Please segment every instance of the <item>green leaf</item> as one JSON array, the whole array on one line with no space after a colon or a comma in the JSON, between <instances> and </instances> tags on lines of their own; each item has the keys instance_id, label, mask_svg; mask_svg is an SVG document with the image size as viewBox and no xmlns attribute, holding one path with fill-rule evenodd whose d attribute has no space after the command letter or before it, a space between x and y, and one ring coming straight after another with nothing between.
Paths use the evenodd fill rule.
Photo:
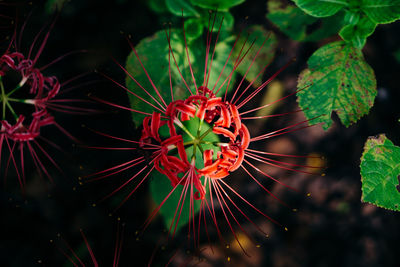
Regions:
<instances>
[{"instance_id":1,"label":"green leaf","mask_svg":"<svg viewBox=\"0 0 400 267\"><path fill-rule=\"evenodd\" d=\"M284 33L294 40L299 41L317 41L335 34L338 32L342 25L343 17L343 13L340 12L333 16L321 19L318 19L305 13L299 8L293 5L288 5L284 6L281 0L270 0L268 3L268 9L267 18L279 28Z\"/></svg>"},{"instance_id":2,"label":"green leaf","mask_svg":"<svg viewBox=\"0 0 400 267\"><path fill-rule=\"evenodd\" d=\"M371 67L366 63L360 50L344 42L335 42L326 45L317 50L308 60L308 68L300 74L298 82L298 89L306 88L297 93L299 106L304 110L305 116L309 119L316 118L309 122L313 124L322 122L325 123L322 127L326 130L332 125L331 115L334 110L344 125L347 127L369 112L369 110L372 106L377 93L375 76Z\"/></svg>"},{"instance_id":3,"label":"green leaf","mask_svg":"<svg viewBox=\"0 0 400 267\"><path fill-rule=\"evenodd\" d=\"M377 25L377 24L370 20L368 17L365 16L358 20L356 24L352 25L347 25L343 27L339 33L343 40L350 42L356 47L360 49L362 49L365 44L366 40L367 37L371 35L374 31Z\"/></svg>"},{"instance_id":4,"label":"green leaf","mask_svg":"<svg viewBox=\"0 0 400 267\"><path fill-rule=\"evenodd\" d=\"M167 6L166 5L165 0L150 0L146 1L147 4L150 9L157 13L164 13L168 12Z\"/></svg>"},{"instance_id":5,"label":"green leaf","mask_svg":"<svg viewBox=\"0 0 400 267\"><path fill-rule=\"evenodd\" d=\"M249 28L250 37L247 41L248 46L255 39L255 43L247 56L247 60L243 60L241 64L238 66L237 70L243 77L246 73L246 81L252 82L257 76L262 69L267 65L271 63L274 57L277 46L277 40L275 35L271 32L267 32L261 25L255 25ZM238 56L241 49L246 39L246 36L241 36L235 48L234 55L234 59ZM262 84L263 74L260 74L252 86L258 87ZM263 44L263 46L252 66L251 64L253 59ZM241 55L243 57L243 50Z\"/></svg>"},{"instance_id":6,"label":"green leaf","mask_svg":"<svg viewBox=\"0 0 400 267\"><path fill-rule=\"evenodd\" d=\"M279 29L291 38L298 41L305 39L307 26L317 21L317 19L304 13L302 10L297 7L292 5L288 5L284 8L281 0L273 0L268 2L268 11L267 18L273 22Z\"/></svg>"},{"instance_id":7,"label":"green leaf","mask_svg":"<svg viewBox=\"0 0 400 267\"><path fill-rule=\"evenodd\" d=\"M371 203L379 207L380 207L392 210L400 211L400 188L399 184L400 180L400 147L396 146L383 134L382 134L377 137L370 137L365 144L360 166L362 179L362 201Z\"/></svg>"},{"instance_id":8,"label":"green leaf","mask_svg":"<svg viewBox=\"0 0 400 267\"><path fill-rule=\"evenodd\" d=\"M200 15L196 9L189 1L190 0L166 0L166 5L169 11L173 14L177 16L182 16L182 13L184 17L191 16L196 16L198 17Z\"/></svg>"},{"instance_id":9,"label":"green leaf","mask_svg":"<svg viewBox=\"0 0 400 267\"><path fill-rule=\"evenodd\" d=\"M140 41L136 48L138 55L154 84L167 104L171 102L171 95L168 58L169 52L168 42L164 31L160 31L151 36ZM192 92L195 91L193 80L191 75L186 52L183 35L181 30L171 30L171 46L180 71L184 79ZM197 41L188 44L188 48L193 71L198 86L201 86L204 80L204 69L206 49L205 41ZM233 39L230 40L220 41L216 48L209 79L208 86L211 90L217 81L218 77L221 72L230 52ZM144 88L159 102L161 102L141 66L134 53L132 51L126 60L126 69L138 82ZM174 99L186 99L190 94L171 56L171 71ZM155 111L159 112L155 108L129 93L128 92L131 108L149 113ZM153 100L127 75L126 80L126 85L129 90L157 106ZM233 62L229 61L223 72L215 88L219 88L226 79L233 69ZM132 117L136 127L141 125L145 116L140 114L134 113ZM232 77L233 84L235 80L235 74ZM210 48L210 55L213 51ZM223 90L218 93L222 94Z\"/></svg>"},{"instance_id":10,"label":"green leaf","mask_svg":"<svg viewBox=\"0 0 400 267\"><path fill-rule=\"evenodd\" d=\"M293 0L303 11L315 17L324 17L331 16L338 12L341 9L346 6L348 6L348 4L347 0Z\"/></svg>"},{"instance_id":11,"label":"green leaf","mask_svg":"<svg viewBox=\"0 0 400 267\"><path fill-rule=\"evenodd\" d=\"M373 21L380 24L393 22L396 20L400 19L400 0L361 0L361 10Z\"/></svg>"},{"instance_id":12,"label":"green leaf","mask_svg":"<svg viewBox=\"0 0 400 267\"><path fill-rule=\"evenodd\" d=\"M352 25L356 25L358 22L361 16L361 12L360 14L359 10L349 11L351 10L346 10L346 14L344 18L344 21L346 25L348 24Z\"/></svg>"},{"instance_id":13,"label":"green leaf","mask_svg":"<svg viewBox=\"0 0 400 267\"><path fill-rule=\"evenodd\" d=\"M230 31L233 29L234 23L234 19L233 15L228 12L220 12L217 14L217 18L221 17L221 19L223 15L224 19L224 20L221 27L221 31ZM213 31L216 32L218 31L218 27L215 27L214 25Z\"/></svg>"},{"instance_id":14,"label":"green leaf","mask_svg":"<svg viewBox=\"0 0 400 267\"><path fill-rule=\"evenodd\" d=\"M228 9L232 7L240 4L244 2L246 0L190 0L194 6L195 5L204 8L213 10L224 11L228 11Z\"/></svg>"},{"instance_id":15,"label":"green leaf","mask_svg":"<svg viewBox=\"0 0 400 267\"><path fill-rule=\"evenodd\" d=\"M192 40L196 39L202 35L203 31L203 27L202 20L197 18L193 18L186 21L185 22L185 33L188 40Z\"/></svg>"},{"instance_id":16,"label":"green leaf","mask_svg":"<svg viewBox=\"0 0 400 267\"><path fill-rule=\"evenodd\" d=\"M305 41L318 41L322 39L336 35L341 28L343 24L343 22L344 12L339 12L332 16L320 19L315 23L309 26L313 27L316 23L318 25L319 23L319 26L309 33L308 34L304 40Z\"/></svg>"},{"instance_id":17,"label":"green leaf","mask_svg":"<svg viewBox=\"0 0 400 267\"><path fill-rule=\"evenodd\" d=\"M166 229L169 230L172 223L172 233L175 227L178 217L180 210L180 206L177 213L174 219L175 212L178 206L179 201L182 194L184 186L179 184L175 190L165 202L159 211L163 219ZM150 190L153 200L156 202L157 206L161 204L168 195L173 189L169 179L164 175L154 170L151 174L152 177L150 183ZM188 223L190 218L190 200L193 199L194 214L197 214L199 212L201 205L201 200L196 200L190 196L190 188L182 198L181 203L182 206L183 197L185 197L183 204L181 215L180 215L176 230L177 231Z\"/></svg>"}]
</instances>

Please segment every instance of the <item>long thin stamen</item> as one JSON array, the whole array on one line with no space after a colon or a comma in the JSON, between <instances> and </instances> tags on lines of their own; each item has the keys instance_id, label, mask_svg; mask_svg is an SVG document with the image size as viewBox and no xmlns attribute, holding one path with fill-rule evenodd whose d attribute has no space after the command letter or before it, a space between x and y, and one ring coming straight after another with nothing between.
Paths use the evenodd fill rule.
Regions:
<instances>
[{"instance_id":1,"label":"long thin stamen","mask_svg":"<svg viewBox=\"0 0 400 267\"><path fill-rule=\"evenodd\" d=\"M193 81L194 87L195 85L196 94L198 94L198 90L192 67L192 65L190 59L188 47L186 37L185 29L184 24L184 19L183 21L183 32L185 47L187 58L190 70L190 71ZM182 11L182 19L183 17L183 9Z\"/></svg>"},{"instance_id":2,"label":"long thin stamen","mask_svg":"<svg viewBox=\"0 0 400 267\"><path fill-rule=\"evenodd\" d=\"M275 199L285 206L289 207L288 204L287 204L281 200L276 196L269 190L258 181L243 165L242 167L249 176L265 191ZM244 161L252 167L255 168L254 165L252 165L247 161L246 160ZM274 181L276 181L280 183L280 184L284 184L283 183L278 181L279 180L274 179ZM261 172L258 168L256 170ZM266 174L262 172L265 175L268 175ZM270 177L269 175L268 177ZM271 179L273 179L272 177Z\"/></svg>"},{"instance_id":3,"label":"long thin stamen","mask_svg":"<svg viewBox=\"0 0 400 267\"><path fill-rule=\"evenodd\" d=\"M80 229L80 231L85 243L90 255L92 260L95 267L98 267L99 266L97 261L92 250L90 245L85 235L84 234L82 229Z\"/></svg>"},{"instance_id":4,"label":"long thin stamen","mask_svg":"<svg viewBox=\"0 0 400 267\"><path fill-rule=\"evenodd\" d=\"M275 73L266 81L260 86L244 100L239 104L237 106L238 110L239 109L249 101L253 98L262 90L278 75L285 69L294 61L292 60L286 64Z\"/></svg>"},{"instance_id":5,"label":"long thin stamen","mask_svg":"<svg viewBox=\"0 0 400 267\"><path fill-rule=\"evenodd\" d=\"M126 87L116 81L110 77L102 73L99 74L101 74L106 78L108 79L126 91L131 94L138 98L147 104L155 108L161 112L162 114L165 110L165 107L154 98L138 81L124 68L115 60L116 64L121 67L126 74L146 93L150 98L160 106L160 107L161 108L157 107L142 97L133 92Z\"/></svg>"},{"instance_id":6,"label":"long thin stamen","mask_svg":"<svg viewBox=\"0 0 400 267\"><path fill-rule=\"evenodd\" d=\"M264 108L269 106L273 105L273 104L283 100L295 94L296 94L301 91L304 90L310 86L311 85L306 85L306 86L302 88L279 99L267 104L250 110L243 112L240 113L241 116L245 114L253 112Z\"/></svg>"},{"instance_id":7,"label":"long thin stamen","mask_svg":"<svg viewBox=\"0 0 400 267\"><path fill-rule=\"evenodd\" d=\"M153 82L151 78L143 64L139 57L135 48L132 43L129 39L127 39L130 46L139 62L148 79L154 90L162 102L163 102L165 108L167 105L160 93L159 91ZM127 74L131 77L132 79L131 75Z\"/></svg>"},{"instance_id":8,"label":"long thin stamen","mask_svg":"<svg viewBox=\"0 0 400 267\"><path fill-rule=\"evenodd\" d=\"M237 236L237 235L231 224L229 219L226 213L225 208L221 201L220 196L218 189L218 187L214 185L215 181L212 181L213 185L214 186L217 198L226 221L233 235L236 240L236 241L242 250L245 254L247 256L249 256L243 247ZM235 220L237 219L233 216L233 217Z\"/></svg>"},{"instance_id":9,"label":"long thin stamen","mask_svg":"<svg viewBox=\"0 0 400 267\"><path fill-rule=\"evenodd\" d=\"M211 58L211 59L208 70L207 76L207 80L205 84L206 87L208 87L209 80L211 72L212 65L216 49L217 43L219 38L222 25L224 18L225 17L223 17L220 23L220 24L215 41L213 51ZM211 34L210 32L210 46L211 44L212 32ZM214 20L215 22L216 15L215 13ZM213 21L213 25L214 27L214 23ZM208 57L208 54L207 55Z\"/></svg>"},{"instance_id":10,"label":"long thin stamen","mask_svg":"<svg viewBox=\"0 0 400 267\"><path fill-rule=\"evenodd\" d=\"M193 95L193 93L187 83L182 74L177 62L173 51L171 45L171 30L169 27L169 36L166 30L165 31L165 35L166 33L169 48L169 52L170 51L176 67L180 76L180 77L185 85L190 94Z\"/></svg>"},{"instance_id":11,"label":"long thin stamen","mask_svg":"<svg viewBox=\"0 0 400 267\"><path fill-rule=\"evenodd\" d=\"M267 40L269 39L270 35L270 33L264 40L262 44L256 53L252 61L246 71L242 78L233 95L230 102L235 104L237 101L238 100L233 101L238 91L245 79L248 73L253 65L259 54L261 50L264 46ZM268 63L256 77L254 80L258 78L259 75L265 71L265 68L269 65ZM244 93L247 89L247 87L238 98L239 100Z\"/></svg>"}]
</instances>

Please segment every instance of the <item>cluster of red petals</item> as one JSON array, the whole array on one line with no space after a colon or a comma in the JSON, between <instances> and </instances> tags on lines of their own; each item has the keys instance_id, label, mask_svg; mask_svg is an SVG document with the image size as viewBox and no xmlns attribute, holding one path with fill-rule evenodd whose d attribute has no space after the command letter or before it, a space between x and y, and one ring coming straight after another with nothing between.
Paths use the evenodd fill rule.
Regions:
<instances>
[{"instance_id":1,"label":"cluster of red petals","mask_svg":"<svg viewBox=\"0 0 400 267\"><path fill-rule=\"evenodd\" d=\"M20 83L26 85L29 94L32 95L31 99L34 106L34 111L31 116L31 118L27 118L23 115L19 115L19 117L15 124L11 124L5 120L1 120L1 134L16 142L23 141L29 141L34 139L39 136L41 127L54 124L54 118L46 109L45 103L56 96L60 89L60 84L55 76L48 77L43 75L40 69L34 67L35 60L27 59L22 53L16 52L8 53L8 52L0 57L0 76L6 76L9 71L14 71L20 74L22 79Z\"/></svg>"},{"instance_id":2,"label":"cluster of red petals","mask_svg":"<svg viewBox=\"0 0 400 267\"><path fill-rule=\"evenodd\" d=\"M180 182L185 184L185 178L184 174L194 170L194 172L191 172L194 185L198 192L195 196L196 199L204 199L205 195L205 189L200 180L200 176L213 179L220 179L225 177L240 167L244 158L244 150L248 147L250 140L250 135L248 129L241 121L237 107L233 104L223 101L221 97L216 97L210 90L205 87L198 88L198 94L190 96L185 100L177 100L172 102L168 105L165 113L167 120L162 120L160 113L155 112L144 119L142 135L140 140L142 145L150 143L154 141L161 145L161 152L154 158L154 166L161 173L167 175L173 187ZM216 134L221 135L229 139L229 142L224 143L220 143L220 151L217 152L216 159L213 156L214 150L203 150L204 167L200 169L196 168L194 162L189 162L184 146L182 135L178 134L177 127L183 121L188 120L195 117L203 120L212 126L212 131ZM160 127L167 124L169 131L169 137L162 139L159 134ZM173 156L168 154L170 150L177 148L178 156Z\"/></svg>"}]
</instances>

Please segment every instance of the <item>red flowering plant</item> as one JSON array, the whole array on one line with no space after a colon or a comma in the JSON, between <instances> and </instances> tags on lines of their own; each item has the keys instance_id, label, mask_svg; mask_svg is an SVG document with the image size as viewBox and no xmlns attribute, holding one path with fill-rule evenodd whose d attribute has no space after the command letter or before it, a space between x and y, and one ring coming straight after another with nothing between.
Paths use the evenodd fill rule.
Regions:
<instances>
[{"instance_id":1,"label":"red flowering plant","mask_svg":"<svg viewBox=\"0 0 400 267\"><path fill-rule=\"evenodd\" d=\"M182 32L183 39L179 37L179 31L168 29L144 40L135 47L131 44L132 54L128 57L126 69L115 61L127 74L127 87L121 84L104 74L104 76L129 93L131 104L131 108L121 106L101 99L97 100L110 105L131 111L135 123L143 127L139 140L131 140L100 133L105 136L131 144L133 147L99 147L105 149L136 150L142 154L132 160L90 175L91 180L104 179L121 172L138 168L126 181L107 196L111 196L141 177L135 186L122 201L121 205L147 180L151 178L150 190L157 205L143 225L143 232L159 212L164 216L169 235L174 236L179 228L188 224L188 236L193 238L194 246L199 244L201 227L205 228L208 237L207 218L210 219L223 243L222 230L217 210L221 210L223 220L239 245L242 246L236 232L236 227L247 234L240 221L244 218L264 234L265 232L245 213L248 208L278 225L277 221L258 208L231 186L230 174L240 169L253 181L274 198L279 199L251 173L250 169L257 171L263 178L267 178L295 190L257 167L256 162L292 171L309 172L294 167L311 167L283 162L273 157L302 157L268 152L257 149L257 142L288 133L307 127L307 121L302 121L286 127L256 136L252 136L247 125L247 120L285 115L289 113L263 116L252 116L248 114L267 107L288 97L296 92L270 103L254 108L243 109L247 104L258 96L277 75L287 67L288 63L265 81L261 81L262 75L272 60L271 56L264 62L260 64L260 59L265 59L265 46L275 41L273 36L261 31L264 36L261 40L256 39L248 44L249 36L243 38L239 35L224 41L218 39L227 34L222 31L223 17L216 14L210 16L204 50L200 49L198 41L190 42L186 36L185 25ZM236 72L242 73L242 78L236 82ZM260 35L260 30L256 27L255 35ZM217 23L217 17L222 19Z\"/></svg>"},{"instance_id":2,"label":"red flowering plant","mask_svg":"<svg viewBox=\"0 0 400 267\"><path fill-rule=\"evenodd\" d=\"M44 66L39 67L37 63L44 49L55 22L55 18L44 34L45 26L41 29L32 42L27 53L21 51L20 44L26 23L21 27L21 33L17 37L16 29L7 48L0 57L0 100L1 106L0 129L0 164L2 176L7 177L11 165L13 165L22 191L24 191L25 182L25 154L29 154L40 175L48 177L52 182L52 178L41 156L61 171L61 169L54 160L40 143L42 141L54 147L59 148L56 144L42 136L43 129L51 125L55 126L62 132L72 139L77 140L56 122L53 111L75 114L90 112L90 109L69 105L70 102L79 102L85 100L57 99L60 95L68 90L65 86L79 78L78 76L64 82L60 83L57 77L45 74L46 69L66 56L81 51L74 51L59 57ZM43 34L42 42L38 42ZM60 92L62 87L64 91ZM8 158L6 154L8 150Z\"/></svg>"}]
</instances>

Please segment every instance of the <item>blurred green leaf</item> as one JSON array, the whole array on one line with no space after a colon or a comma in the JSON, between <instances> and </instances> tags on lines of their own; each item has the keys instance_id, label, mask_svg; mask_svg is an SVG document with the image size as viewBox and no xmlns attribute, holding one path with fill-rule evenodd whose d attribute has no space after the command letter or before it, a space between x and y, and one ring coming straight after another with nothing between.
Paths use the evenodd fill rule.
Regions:
<instances>
[{"instance_id":1,"label":"blurred green leaf","mask_svg":"<svg viewBox=\"0 0 400 267\"><path fill-rule=\"evenodd\" d=\"M352 25L356 25L358 22L361 16L361 12L358 11L360 10L349 11L351 10L346 10L346 14L344 18L344 21L346 25L348 24Z\"/></svg>"},{"instance_id":2,"label":"blurred green leaf","mask_svg":"<svg viewBox=\"0 0 400 267\"><path fill-rule=\"evenodd\" d=\"M169 48L167 39L164 31L160 31L151 36L140 41L136 48L139 57L156 87L167 104L171 101L171 94L169 72ZM190 94L185 84L185 81L193 93L195 89L188 62L182 30L172 30L171 35L171 46L178 66L183 78L179 72L171 55L170 59L171 65L171 75L174 99L185 99ZM210 74L208 80L208 86L211 90L215 86L215 91L224 84L225 87L228 83L226 81L233 69L233 64L230 60L223 68L230 52L233 39L220 40L216 47ZM204 72L206 48L205 41L197 41L188 44L188 50L193 71L197 86L201 86L204 81ZM144 88L159 102L161 102L147 77L134 53L132 51L126 60L126 69L138 82ZM128 92L131 106L134 109L150 113L157 110L151 106ZM153 100L127 75L126 80L126 86L131 91L157 106ZM135 113L132 117L136 127L141 125L145 116L140 114ZM213 45L211 46L209 60L213 51ZM232 75L232 81L235 81L235 75ZM225 69L218 80L218 78L223 69ZM219 94L225 92L220 89Z\"/></svg>"},{"instance_id":3,"label":"blurred green leaf","mask_svg":"<svg viewBox=\"0 0 400 267\"><path fill-rule=\"evenodd\" d=\"M273 22L283 32L291 38L299 41L305 39L306 35L306 30L307 26L317 21L317 19L304 13L301 9L293 5L288 5L285 7L283 7L283 3L279 0L268 1L268 9L267 18Z\"/></svg>"},{"instance_id":4,"label":"blurred green leaf","mask_svg":"<svg viewBox=\"0 0 400 267\"><path fill-rule=\"evenodd\" d=\"M148 0L146 2L150 9L157 13L164 13L168 12L168 9L166 5L165 0Z\"/></svg>"},{"instance_id":5,"label":"blurred green leaf","mask_svg":"<svg viewBox=\"0 0 400 267\"><path fill-rule=\"evenodd\" d=\"M240 4L244 2L246 0L189 0L193 3L192 4L203 8L220 11L228 11L228 9L232 7Z\"/></svg>"},{"instance_id":6,"label":"blurred green leaf","mask_svg":"<svg viewBox=\"0 0 400 267\"><path fill-rule=\"evenodd\" d=\"M374 22L379 24L395 22L393 21L400 19L400 0L361 0L361 10Z\"/></svg>"},{"instance_id":7,"label":"blurred green leaf","mask_svg":"<svg viewBox=\"0 0 400 267\"><path fill-rule=\"evenodd\" d=\"M164 203L159 212L163 218L164 224L168 231L172 225L171 235L174 230L176 224L176 226L176 231L177 231L188 223L190 218L190 203L192 198L194 210L194 214L197 214L199 212L201 205L201 200L195 200L190 194L190 187L186 193L186 195L183 191L184 186L179 184L175 190ZM164 175L154 170L151 175L152 177L150 183L150 190L153 200L156 202L157 206L161 204L168 195L173 189L169 179ZM181 204L177 211L178 203L182 203ZM183 202L182 212L180 213L181 206ZM176 217L175 214L176 209L177 210Z\"/></svg>"},{"instance_id":8,"label":"blurred green leaf","mask_svg":"<svg viewBox=\"0 0 400 267\"><path fill-rule=\"evenodd\" d=\"M328 0L293 0L297 5L299 7L305 12L315 17L324 17L331 16L338 12L341 9L346 6L348 6L348 1L346 0L336 0L332 1Z\"/></svg>"},{"instance_id":9,"label":"blurred green leaf","mask_svg":"<svg viewBox=\"0 0 400 267\"><path fill-rule=\"evenodd\" d=\"M200 15L196 8L191 4L189 0L166 0L166 5L169 11L173 14L177 16L182 16L182 13L184 17L190 16L194 16L197 17Z\"/></svg>"},{"instance_id":10,"label":"blurred green leaf","mask_svg":"<svg viewBox=\"0 0 400 267\"><path fill-rule=\"evenodd\" d=\"M234 23L234 18L232 14L228 12L218 12L217 14L217 18L223 16L224 18L223 23L221 29L223 31L230 31L233 29ZM213 30L214 32L218 31L218 27L214 27Z\"/></svg>"},{"instance_id":11,"label":"blurred green leaf","mask_svg":"<svg viewBox=\"0 0 400 267\"><path fill-rule=\"evenodd\" d=\"M343 25L343 20L344 14L343 12L339 12L334 15L326 18L319 19L321 25L307 35L304 41L318 41L325 38L335 35L336 35Z\"/></svg>"},{"instance_id":12,"label":"blurred green leaf","mask_svg":"<svg viewBox=\"0 0 400 267\"><path fill-rule=\"evenodd\" d=\"M251 42L255 40L254 44L252 48L246 57L238 67L237 70L242 76L246 75L246 80L251 82L256 79L253 85L255 87L262 85L263 73L256 77L265 66L271 63L274 57L277 46L277 40L275 35L271 32L267 32L261 25L255 25L249 28L250 37L247 41L247 46L250 46ZM246 36L242 35L239 40L235 47L234 54L234 58L238 57L243 44L246 40ZM253 59L256 55L259 50L260 51L256 59L252 65ZM244 54L245 48L242 52L241 57Z\"/></svg>"},{"instance_id":13,"label":"blurred green leaf","mask_svg":"<svg viewBox=\"0 0 400 267\"><path fill-rule=\"evenodd\" d=\"M305 116L309 119L316 118L309 122L313 124L324 122L323 129L327 129L332 125L331 114L334 110L341 120L343 124L347 127L369 112L369 110L372 106L377 93L375 76L371 67L366 63L360 50L344 42L334 42L326 45L317 50L308 60L308 68L300 74L298 84L298 89L305 88L305 89L297 93L299 105L304 111Z\"/></svg>"},{"instance_id":14,"label":"blurred green leaf","mask_svg":"<svg viewBox=\"0 0 400 267\"><path fill-rule=\"evenodd\" d=\"M362 179L362 201L371 203L379 207L380 207L392 210L400 211L400 187L399 183L400 171L400 147L396 146L383 134L382 134L377 137L370 137L365 144L360 166Z\"/></svg>"},{"instance_id":15,"label":"blurred green leaf","mask_svg":"<svg viewBox=\"0 0 400 267\"><path fill-rule=\"evenodd\" d=\"M368 17L365 16L358 20L357 19L357 23L353 25L347 25L343 27L339 33L343 40L350 42L356 47L361 50L365 44L366 40L367 37L371 35L374 31L377 25L377 24L370 20Z\"/></svg>"},{"instance_id":16,"label":"blurred green leaf","mask_svg":"<svg viewBox=\"0 0 400 267\"><path fill-rule=\"evenodd\" d=\"M299 8L294 5L287 4L285 7L280 0L270 0L268 3L268 12L266 16L272 22L284 33L294 40L299 41L317 41L335 34L341 29L343 18L343 13L339 12L333 16L321 19L318 19L305 13ZM314 29L310 33L310 28Z\"/></svg>"},{"instance_id":17,"label":"blurred green leaf","mask_svg":"<svg viewBox=\"0 0 400 267\"><path fill-rule=\"evenodd\" d=\"M203 31L203 23L201 19L196 18L192 18L185 21L185 31L186 37L190 40L196 39L202 35Z\"/></svg>"}]
</instances>

